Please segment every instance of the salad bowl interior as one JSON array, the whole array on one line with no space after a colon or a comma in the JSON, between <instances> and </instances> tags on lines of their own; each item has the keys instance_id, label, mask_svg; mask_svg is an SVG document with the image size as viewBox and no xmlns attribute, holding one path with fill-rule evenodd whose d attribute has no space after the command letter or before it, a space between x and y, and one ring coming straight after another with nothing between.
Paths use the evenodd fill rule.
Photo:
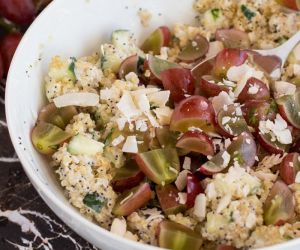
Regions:
<instances>
[{"instance_id":1,"label":"salad bowl interior","mask_svg":"<svg viewBox=\"0 0 300 250\"><path fill-rule=\"evenodd\" d=\"M193 0L178 1L170 0L153 0L149 1L131 0L57 0L50 4L47 8L35 21L24 36L21 43L16 52L8 75L6 91L6 109L7 121L11 138L17 153L30 180L40 195L52 210L73 230L100 249L120 249L124 250L143 249L158 249L158 248L131 241L112 234L84 217L69 203L62 190L52 168L49 165L49 160L37 152L31 144L30 135L40 109L46 102L43 85L43 78L47 71L50 60L55 55L80 57L100 50L100 43L108 41L113 30L120 29L128 29L132 31L139 43L154 29L162 25L167 25L171 27L177 22L194 24L196 14L193 10ZM143 28L137 13L141 9L148 10L152 16L148 26ZM300 239L268 248L273 250L280 249L300 249Z\"/></svg>"}]
</instances>

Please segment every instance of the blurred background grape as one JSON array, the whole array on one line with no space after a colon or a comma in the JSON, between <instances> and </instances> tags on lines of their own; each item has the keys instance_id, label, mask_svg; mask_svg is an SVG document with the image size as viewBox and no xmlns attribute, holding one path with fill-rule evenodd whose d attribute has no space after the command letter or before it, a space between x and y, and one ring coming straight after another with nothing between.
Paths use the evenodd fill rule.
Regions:
<instances>
[{"instance_id":1,"label":"blurred background grape","mask_svg":"<svg viewBox=\"0 0 300 250\"><path fill-rule=\"evenodd\" d=\"M12 58L17 47L24 33L38 14L53 0L0 0L0 80L1 84L5 85L5 80L4 80L7 75Z\"/></svg>"}]
</instances>

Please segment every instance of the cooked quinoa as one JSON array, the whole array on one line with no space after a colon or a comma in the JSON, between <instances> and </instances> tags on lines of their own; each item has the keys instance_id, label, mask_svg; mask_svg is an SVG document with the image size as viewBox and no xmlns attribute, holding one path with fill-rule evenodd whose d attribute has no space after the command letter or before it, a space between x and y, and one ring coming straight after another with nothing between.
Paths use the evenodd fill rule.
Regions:
<instances>
[{"instance_id":1,"label":"cooked quinoa","mask_svg":"<svg viewBox=\"0 0 300 250\"><path fill-rule=\"evenodd\" d=\"M151 189L150 195L151 199L129 215L115 215L115 206L124 204L134 196L134 190L130 192L120 200L121 192L113 184L118 173L128 166L127 161L134 155L166 147L162 145L157 133L159 128L172 126L172 116L176 111L177 105L171 104L174 97L170 91L154 81L152 72L144 64L143 72L128 72L121 77L118 69L123 60L134 55L145 57L145 53L137 46L131 34L128 43L120 48L112 42L101 46L101 51L90 56L79 58L62 58L56 55L50 63L48 72L45 78L45 90L48 101L56 104L57 98L73 93L90 93L89 102L94 96L100 100L94 105L79 105L76 112L63 129L71 138L55 147L51 164L70 203L77 208L82 214L102 227L128 239L153 245L160 245L158 238L159 226L163 221L172 221L198 233L203 249L213 249L219 245L226 245L244 249L251 249L275 244L300 237L300 177L286 187L291 191L295 211L292 217L275 225L266 223L265 207L275 183L282 178L280 168L288 152L273 153L260 150L255 156L255 162L248 166L237 156L232 160L227 151L236 139L231 136L226 139L217 133L207 132L212 139L213 153L224 152L221 157L226 164L226 169L207 176L202 175L201 182L202 190L193 201L192 206L181 208L189 203L186 177L192 172L191 161L195 154L181 154L179 170L170 166L168 175L176 175L174 187L177 191L175 202L181 210L169 213L163 209L151 176L146 175L146 181ZM214 50L222 51L224 45L216 40L216 29L238 29L248 35L250 48L267 49L279 46L300 29L300 14L283 8L273 0L198 0L193 4L198 14L198 26L179 23L172 28L172 41L170 47L162 46L156 58L190 68L192 64L186 61L178 62L178 58L186 46L200 35L207 39L210 45L206 59ZM223 92L209 99L216 112L222 110L226 111L231 104L235 103L237 120L243 106L236 102L238 85L244 75L239 79L236 72L244 70L248 77L257 77L265 84L267 91L280 95L284 94L274 87L275 81L248 58L242 66L232 66L219 84L230 89L229 93ZM260 134L269 134L272 138L272 142L276 141L284 145L291 145L298 136L277 112L271 120L258 121L257 127L248 125L251 132L258 130ZM285 91L289 91L293 94L300 83L300 44L290 56L277 82L283 82ZM90 146L80 145L87 148L86 153L78 152L77 140L78 136L87 143L92 143L91 150L98 149L93 153L88 152ZM146 10L139 10L142 25L147 26L152 15ZM188 131L202 133L204 129L196 125L188 127ZM248 95L259 91L254 83L248 91ZM211 161L215 155L206 154L205 161ZM231 119L223 116L224 125ZM180 130L175 140L184 134ZM184 97L189 98L191 93L185 92ZM161 185L169 184L162 180ZM228 133L233 132L229 126ZM201 160L203 165L203 154Z\"/></svg>"}]
</instances>

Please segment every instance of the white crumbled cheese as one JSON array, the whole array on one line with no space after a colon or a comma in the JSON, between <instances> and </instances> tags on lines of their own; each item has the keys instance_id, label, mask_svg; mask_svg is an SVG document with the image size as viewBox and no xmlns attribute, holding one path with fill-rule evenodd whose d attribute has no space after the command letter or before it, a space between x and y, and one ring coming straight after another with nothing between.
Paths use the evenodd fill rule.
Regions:
<instances>
[{"instance_id":1,"label":"white crumbled cheese","mask_svg":"<svg viewBox=\"0 0 300 250\"><path fill-rule=\"evenodd\" d=\"M148 99L146 95L147 94L141 94L139 95L134 95L133 98L136 105L139 109L139 110L143 112L151 110L150 109L150 104Z\"/></svg>"},{"instance_id":2,"label":"white crumbled cheese","mask_svg":"<svg viewBox=\"0 0 300 250\"><path fill-rule=\"evenodd\" d=\"M138 119L140 120L136 120L135 122L136 130L139 131L144 132L148 130L148 126L146 121L144 120Z\"/></svg>"},{"instance_id":3,"label":"white crumbled cheese","mask_svg":"<svg viewBox=\"0 0 300 250\"><path fill-rule=\"evenodd\" d=\"M135 74L137 73L132 72L128 73L125 77L125 80L132 83L137 84L139 83L139 79L137 75Z\"/></svg>"},{"instance_id":4,"label":"white crumbled cheese","mask_svg":"<svg viewBox=\"0 0 300 250\"><path fill-rule=\"evenodd\" d=\"M230 87L234 87L232 88L236 87L236 83L233 82L225 79L223 79L223 82L226 86Z\"/></svg>"},{"instance_id":5,"label":"white crumbled cheese","mask_svg":"<svg viewBox=\"0 0 300 250\"><path fill-rule=\"evenodd\" d=\"M231 158L229 153L226 151L224 151L222 155L223 162L222 166L225 167L227 167L230 161L230 157Z\"/></svg>"},{"instance_id":6,"label":"white crumbled cheese","mask_svg":"<svg viewBox=\"0 0 300 250\"><path fill-rule=\"evenodd\" d=\"M172 113L173 115L173 109L172 109L167 106L163 107L162 107L154 109L153 111L155 114L157 118L159 123L161 126L168 125L170 124Z\"/></svg>"},{"instance_id":7,"label":"white crumbled cheese","mask_svg":"<svg viewBox=\"0 0 300 250\"><path fill-rule=\"evenodd\" d=\"M205 218L206 214L206 204L207 200L205 194L201 193L196 196L194 208L193 213L196 217L200 219L200 220Z\"/></svg>"},{"instance_id":8,"label":"white crumbled cheese","mask_svg":"<svg viewBox=\"0 0 300 250\"><path fill-rule=\"evenodd\" d=\"M56 107L60 108L63 107L75 105L74 106L88 107L97 106L99 103L99 95L94 93L83 92L79 92L77 93L68 93L57 97L53 99L53 101Z\"/></svg>"},{"instance_id":9,"label":"white crumbled cheese","mask_svg":"<svg viewBox=\"0 0 300 250\"><path fill-rule=\"evenodd\" d=\"M251 84L248 90L248 94L253 94L251 95L257 94L259 90L259 86L255 84L252 85Z\"/></svg>"},{"instance_id":10,"label":"white crumbled cheese","mask_svg":"<svg viewBox=\"0 0 300 250\"><path fill-rule=\"evenodd\" d=\"M183 165L183 169L190 170L191 168L191 158L189 157L185 157L184 160Z\"/></svg>"},{"instance_id":11,"label":"white crumbled cheese","mask_svg":"<svg viewBox=\"0 0 300 250\"><path fill-rule=\"evenodd\" d=\"M224 125L228 123L231 119L232 118L228 116L224 116L222 119L222 125Z\"/></svg>"},{"instance_id":12,"label":"white crumbled cheese","mask_svg":"<svg viewBox=\"0 0 300 250\"><path fill-rule=\"evenodd\" d=\"M122 96L120 100L116 106L118 107L118 108L126 118L130 119L130 118L138 116L141 114L140 110L136 107L134 102L129 92L127 91L125 91Z\"/></svg>"},{"instance_id":13,"label":"white crumbled cheese","mask_svg":"<svg viewBox=\"0 0 300 250\"><path fill-rule=\"evenodd\" d=\"M294 64L293 67L293 71L294 75L299 76L300 74L300 64Z\"/></svg>"},{"instance_id":14,"label":"white crumbled cheese","mask_svg":"<svg viewBox=\"0 0 300 250\"><path fill-rule=\"evenodd\" d=\"M187 193L181 192L178 193L179 200L179 204L186 204L187 198Z\"/></svg>"},{"instance_id":15,"label":"white crumbled cheese","mask_svg":"<svg viewBox=\"0 0 300 250\"><path fill-rule=\"evenodd\" d=\"M114 93L113 89L104 88L106 89L101 89L100 92L100 100L104 100L106 101L112 98L114 94Z\"/></svg>"},{"instance_id":16,"label":"white crumbled cheese","mask_svg":"<svg viewBox=\"0 0 300 250\"><path fill-rule=\"evenodd\" d=\"M111 226L110 232L111 232L122 237L125 235L127 226L126 221L124 218L120 219L118 218L114 218L114 219Z\"/></svg>"},{"instance_id":17,"label":"white crumbled cheese","mask_svg":"<svg viewBox=\"0 0 300 250\"><path fill-rule=\"evenodd\" d=\"M205 191L206 195L209 200L212 200L216 198L217 194L214 183L209 183L206 188Z\"/></svg>"},{"instance_id":18,"label":"white crumbled cheese","mask_svg":"<svg viewBox=\"0 0 300 250\"><path fill-rule=\"evenodd\" d=\"M131 93L133 96L138 95L144 94L149 95L147 94L155 93L160 91L160 89L155 87L150 87L146 88L141 88L134 91L131 91Z\"/></svg>"},{"instance_id":19,"label":"white crumbled cheese","mask_svg":"<svg viewBox=\"0 0 300 250\"><path fill-rule=\"evenodd\" d=\"M224 105L229 105L234 103L232 98L227 92L223 91L222 91L219 95L212 98L212 104L215 111L217 113L221 110L223 109Z\"/></svg>"},{"instance_id":20,"label":"white crumbled cheese","mask_svg":"<svg viewBox=\"0 0 300 250\"><path fill-rule=\"evenodd\" d=\"M246 220L246 224L245 222L246 227L250 229L254 227L256 223L256 214L254 212L250 212L247 217Z\"/></svg>"},{"instance_id":21,"label":"white crumbled cheese","mask_svg":"<svg viewBox=\"0 0 300 250\"><path fill-rule=\"evenodd\" d=\"M168 101L170 96L170 91L168 90L164 90L166 91L161 91L154 93L147 94L148 99L151 105L151 106L158 107L165 107L165 106Z\"/></svg>"},{"instance_id":22,"label":"white crumbled cheese","mask_svg":"<svg viewBox=\"0 0 300 250\"><path fill-rule=\"evenodd\" d=\"M242 116L243 114L240 106L237 106L235 112L237 116Z\"/></svg>"},{"instance_id":23,"label":"white crumbled cheese","mask_svg":"<svg viewBox=\"0 0 300 250\"><path fill-rule=\"evenodd\" d=\"M231 141L228 137L226 140L225 138L224 145L224 146L226 150L231 143Z\"/></svg>"},{"instance_id":24,"label":"white crumbled cheese","mask_svg":"<svg viewBox=\"0 0 300 250\"><path fill-rule=\"evenodd\" d=\"M121 135L119 136L112 141L112 146L116 146L123 142L125 140L124 136Z\"/></svg>"},{"instance_id":25,"label":"white crumbled cheese","mask_svg":"<svg viewBox=\"0 0 300 250\"><path fill-rule=\"evenodd\" d=\"M239 66L231 66L227 72L227 78L231 81L237 82L237 86L234 91L234 95L237 97L241 93L245 86L249 78L254 77L260 80L264 77L264 73L261 71L259 71L250 66L246 63L243 64Z\"/></svg>"},{"instance_id":26,"label":"white crumbled cheese","mask_svg":"<svg viewBox=\"0 0 300 250\"><path fill-rule=\"evenodd\" d=\"M128 153L138 153L138 148L137 143L136 136L128 136L126 139L126 140L123 146L122 151Z\"/></svg>"},{"instance_id":27,"label":"white crumbled cheese","mask_svg":"<svg viewBox=\"0 0 300 250\"><path fill-rule=\"evenodd\" d=\"M271 140L274 141L278 140L277 141L283 144L291 144L292 142L292 137L291 132L288 127L287 122L279 115L281 114L277 114L276 117L275 121L273 122L269 120L265 121L260 121L259 124L259 129L262 134L268 134L271 136Z\"/></svg>"},{"instance_id":28,"label":"white crumbled cheese","mask_svg":"<svg viewBox=\"0 0 300 250\"><path fill-rule=\"evenodd\" d=\"M277 98L286 95L293 95L296 91L296 85L293 84L285 81L275 81L274 86L274 96Z\"/></svg>"},{"instance_id":29,"label":"white crumbled cheese","mask_svg":"<svg viewBox=\"0 0 300 250\"><path fill-rule=\"evenodd\" d=\"M143 113L148 117L148 118L152 126L156 128L159 127L160 127L160 125L155 118L151 112L152 111L147 111Z\"/></svg>"},{"instance_id":30,"label":"white crumbled cheese","mask_svg":"<svg viewBox=\"0 0 300 250\"><path fill-rule=\"evenodd\" d=\"M168 54L169 48L167 47L161 47L160 51L160 55L156 56L159 58L163 60L168 60Z\"/></svg>"},{"instance_id":31,"label":"white crumbled cheese","mask_svg":"<svg viewBox=\"0 0 300 250\"><path fill-rule=\"evenodd\" d=\"M119 118L116 120L117 126L118 124L118 129L121 131L124 129L125 125L128 120L125 118Z\"/></svg>"},{"instance_id":32,"label":"white crumbled cheese","mask_svg":"<svg viewBox=\"0 0 300 250\"><path fill-rule=\"evenodd\" d=\"M226 195L220 199L219 203L216 210L216 213L220 213L230 204L232 196L231 198L231 194L228 194Z\"/></svg>"},{"instance_id":33,"label":"white crumbled cheese","mask_svg":"<svg viewBox=\"0 0 300 250\"><path fill-rule=\"evenodd\" d=\"M295 183L299 183L300 185L300 171L298 171L295 178Z\"/></svg>"},{"instance_id":34,"label":"white crumbled cheese","mask_svg":"<svg viewBox=\"0 0 300 250\"><path fill-rule=\"evenodd\" d=\"M182 170L178 175L176 180L175 183L176 186L179 191L181 191L186 187L187 183L187 176L189 172L190 174L190 171L186 170Z\"/></svg>"}]
</instances>

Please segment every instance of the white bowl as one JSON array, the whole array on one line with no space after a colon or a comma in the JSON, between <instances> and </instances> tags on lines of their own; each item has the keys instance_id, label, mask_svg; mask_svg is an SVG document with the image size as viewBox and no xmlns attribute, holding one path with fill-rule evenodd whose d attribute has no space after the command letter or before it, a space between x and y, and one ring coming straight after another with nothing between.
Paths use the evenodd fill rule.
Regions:
<instances>
[{"instance_id":1,"label":"white bowl","mask_svg":"<svg viewBox=\"0 0 300 250\"><path fill-rule=\"evenodd\" d=\"M192 9L193 0L176 1L172 0L149 0L145 1L137 0L57 0L52 3L35 21L26 33L15 54L7 80L6 95L6 111L8 127L13 144L27 174L32 183L40 195L52 210L72 229L84 238L101 249L131 250L138 249L153 250L158 248L131 241L114 235L88 220L69 204L55 176L46 159L36 152L31 143L30 132L36 120L38 112L45 102L43 83L43 77L47 71L50 59L57 54L66 57L87 55L99 49L100 43L108 40L112 31L116 29L131 29L139 40L155 28L164 24L171 26L177 22L193 23L195 16ZM149 10L153 16L149 27L145 29L141 25L136 12L141 8ZM265 249L275 250L286 249L300 249L300 239Z\"/></svg>"}]
</instances>

